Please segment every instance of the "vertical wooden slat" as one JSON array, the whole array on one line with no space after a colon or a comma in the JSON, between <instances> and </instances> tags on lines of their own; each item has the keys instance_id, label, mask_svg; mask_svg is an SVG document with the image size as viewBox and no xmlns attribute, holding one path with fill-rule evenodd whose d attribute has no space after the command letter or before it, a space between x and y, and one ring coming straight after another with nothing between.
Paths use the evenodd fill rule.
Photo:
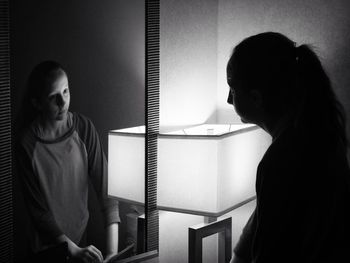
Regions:
<instances>
[{"instance_id":1,"label":"vertical wooden slat","mask_svg":"<svg viewBox=\"0 0 350 263\"><path fill-rule=\"evenodd\" d=\"M9 33L9 0L0 0L0 262L12 262L13 258L13 245L12 202L12 183L11 160L11 115L10 92L10 76Z\"/></svg>"},{"instance_id":2,"label":"vertical wooden slat","mask_svg":"<svg viewBox=\"0 0 350 263\"><path fill-rule=\"evenodd\" d=\"M145 163L146 170L145 175L145 203L146 223L145 227L146 239L145 241L146 251L158 250L159 246L159 219L157 207L157 143L159 131L159 97L160 63L160 45L159 41L160 37L160 0L146 0L146 58L145 63L146 75L146 86L145 90L146 106L146 114L145 118L146 122L146 144L145 154L146 158Z\"/></svg>"}]
</instances>

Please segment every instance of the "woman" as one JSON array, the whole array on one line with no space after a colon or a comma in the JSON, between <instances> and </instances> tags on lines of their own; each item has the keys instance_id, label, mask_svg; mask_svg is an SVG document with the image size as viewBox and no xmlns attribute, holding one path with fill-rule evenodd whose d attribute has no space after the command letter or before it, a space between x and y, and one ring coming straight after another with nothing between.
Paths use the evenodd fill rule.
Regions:
<instances>
[{"instance_id":1,"label":"woman","mask_svg":"<svg viewBox=\"0 0 350 263\"><path fill-rule=\"evenodd\" d=\"M316 54L306 45L296 46L294 42L280 33L266 32L247 38L236 46L227 66L227 81L230 87L228 103L233 104L243 122L255 123L269 133L274 140L258 166L256 183L257 205L255 210L245 227L238 243L234 250L234 255L231 261L235 263L242 262L345 262L350 248L350 186L349 181L350 173L347 161L347 143L343 110L332 89L331 84Z\"/></svg>"},{"instance_id":2,"label":"woman","mask_svg":"<svg viewBox=\"0 0 350 263\"><path fill-rule=\"evenodd\" d=\"M106 216L107 236L107 253L117 252L119 213L117 201L107 199L107 164L98 135L91 121L82 115L69 111L70 95L67 75L61 65L53 61L45 61L36 66L31 73L28 82L27 98L29 107L22 113L29 115L26 119L27 124L22 134L17 154L21 170L21 176L23 183L24 194L35 229L32 245L35 252L63 242L67 242L69 256L74 260L85 262L103 262L103 257L101 251L92 245L86 246L86 229L89 217L88 204L88 184L90 180L99 197Z\"/></svg>"}]
</instances>

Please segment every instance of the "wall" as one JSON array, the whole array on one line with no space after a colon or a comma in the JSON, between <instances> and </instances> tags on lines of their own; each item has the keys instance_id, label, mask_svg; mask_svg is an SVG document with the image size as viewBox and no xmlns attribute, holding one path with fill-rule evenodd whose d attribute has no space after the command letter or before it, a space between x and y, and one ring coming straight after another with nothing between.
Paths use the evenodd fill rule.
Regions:
<instances>
[{"instance_id":1,"label":"wall","mask_svg":"<svg viewBox=\"0 0 350 263\"><path fill-rule=\"evenodd\" d=\"M345 107L346 112L350 112L350 92L347 88L350 84L350 55L347 49L350 38L350 3L345 0L334 1L314 0L305 1L299 0L269 0L265 1L223 0L187 1L163 0L161 8L161 125L179 125L194 124L206 122L229 123L239 123L240 119L234 112L231 106L226 103L228 88L226 81L226 64L234 46L248 36L266 31L276 31L285 34L299 44L308 43L313 44L333 82L335 91Z\"/></svg>"},{"instance_id":2,"label":"wall","mask_svg":"<svg viewBox=\"0 0 350 263\"><path fill-rule=\"evenodd\" d=\"M12 0L11 5L11 87L13 119L15 123L17 114L21 114L20 107L27 78L32 68L38 63L44 60L51 59L56 60L63 64L69 76L71 95L71 110L82 113L92 119L100 135L102 142L107 154L107 130L144 124L144 60L145 56L144 47L144 0L116 0L94 1L90 0L78 1L44 0L28 1ZM25 235L28 219L17 180L14 186L15 197L15 256L26 253L26 242ZM94 210L92 217L92 223L95 227L88 229L98 245L103 246L102 224L99 212Z\"/></svg>"},{"instance_id":3,"label":"wall","mask_svg":"<svg viewBox=\"0 0 350 263\"><path fill-rule=\"evenodd\" d=\"M173 126L204 123L205 122L215 122L217 58L217 16L218 4L217 0L165 0L161 2L161 46L160 50L161 60L160 124L163 126Z\"/></svg>"},{"instance_id":4,"label":"wall","mask_svg":"<svg viewBox=\"0 0 350 263\"><path fill-rule=\"evenodd\" d=\"M345 0L334 1L314 0L305 1L301 0L268 0L264 1L254 0L249 1L241 0L232 1L230 0L219 0L218 19L218 85L217 106L219 111L218 118L218 122L226 122L234 119L231 114L233 108L226 104L228 89L226 82L226 64L231 53L233 47L245 38L251 35L266 31L277 31L288 36L299 44L308 43L314 45L334 85L334 88L339 98L345 107L346 112L350 112L350 61L350 54L348 48L350 41L350 2ZM350 135L350 125L348 130Z\"/></svg>"}]
</instances>

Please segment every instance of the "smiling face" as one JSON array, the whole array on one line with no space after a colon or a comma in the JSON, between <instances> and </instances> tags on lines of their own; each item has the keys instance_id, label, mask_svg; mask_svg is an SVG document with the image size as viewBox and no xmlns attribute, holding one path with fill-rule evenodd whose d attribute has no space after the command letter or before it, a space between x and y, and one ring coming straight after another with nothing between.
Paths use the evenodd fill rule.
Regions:
<instances>
[{"instance_id":1,"label":"smiling face","mask_svg":"<svg viewBox=\"0 0 350 263\"><path fill-rule=\"evenodd\" d=\"M67 76L63 70L60 70L55 73L53 77L49 78L43 95L41 96L40 101L37 101L36 104L37 107L41 113L42 117L47 121L59 121L66 120L69 107L70 103L70 95Z\"/></svg>"}]
</instances>

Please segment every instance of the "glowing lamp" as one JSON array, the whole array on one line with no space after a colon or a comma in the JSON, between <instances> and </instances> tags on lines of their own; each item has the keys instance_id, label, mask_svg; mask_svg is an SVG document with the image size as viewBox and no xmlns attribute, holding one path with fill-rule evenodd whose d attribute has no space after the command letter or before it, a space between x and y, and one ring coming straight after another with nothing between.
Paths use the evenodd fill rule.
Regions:
<instances>
[{"instance_id":1,"label":"glowing lamp","mask_svg":"<svg viewBox=\"0 0 350 263\"><path fill-rule=\"evenodd\" d=\"M158 139L158 187L157 204L159 209L171 211L217 217L231 210L243 202L255 196L255 179L257 166L267 148L270 143L270 137L257 126L244 124L234 125L212 124L204 124L169 132L160 132ZM145 134L145 128L141 126L131 128L109 131L108 167L108 194L121 200L139 204L144 204L144 185L145 158L144 154Z\"/></svg>"}]
</instances>

